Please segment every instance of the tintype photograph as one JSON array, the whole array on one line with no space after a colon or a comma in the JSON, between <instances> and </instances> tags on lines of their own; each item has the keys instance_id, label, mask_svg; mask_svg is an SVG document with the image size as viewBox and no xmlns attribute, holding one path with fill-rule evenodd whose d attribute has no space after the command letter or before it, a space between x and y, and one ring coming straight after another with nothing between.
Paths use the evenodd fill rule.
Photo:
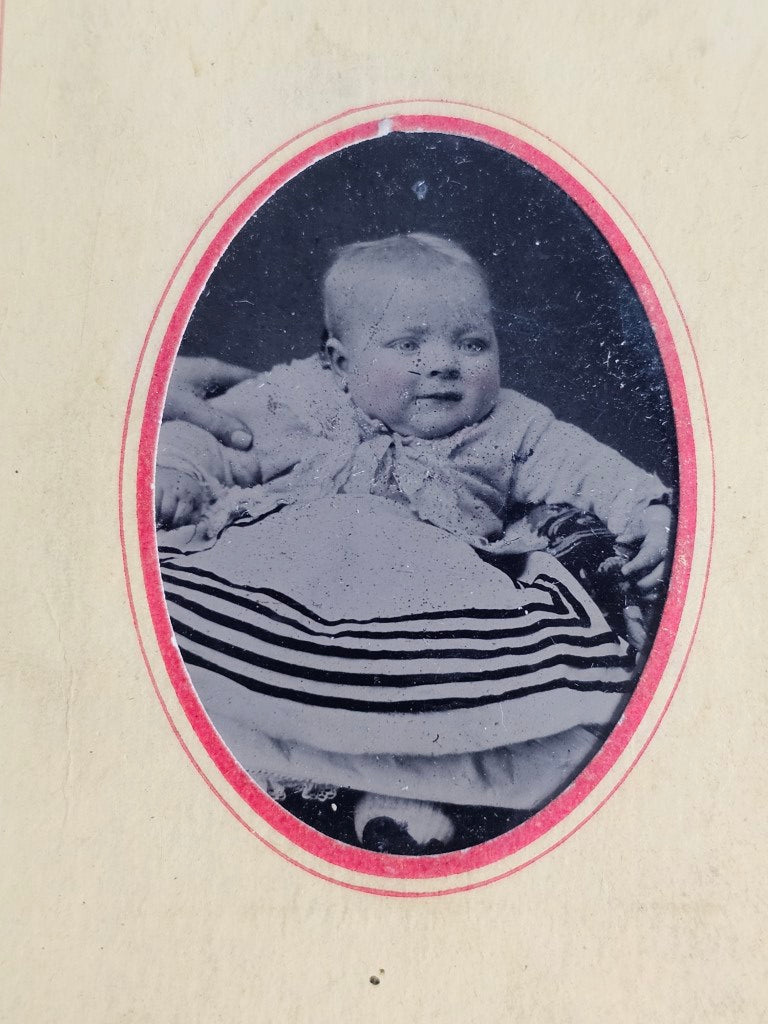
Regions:
<instances>
[{"instance_id":1,"label":"tintype photograph","mask_svg":"<svg viewBox=\"0 0 768 1024\"><path fill-rule=\"evenodd\" d=\"M566 192L528 163L485 142L449 134L391 132L326 155L296 175L258 208L228 246L200 293L183 335L167 394L157 450L154 501L165 600L179 651L204 712L236 760L269 797L311 828L344 844L384 854L427 856L473 847L515 829L571 785L611 733L636 685L660 620L675 540L677 453L668 385L651 324L633 284L601 232Z\"/></svg>"}]
</instances>

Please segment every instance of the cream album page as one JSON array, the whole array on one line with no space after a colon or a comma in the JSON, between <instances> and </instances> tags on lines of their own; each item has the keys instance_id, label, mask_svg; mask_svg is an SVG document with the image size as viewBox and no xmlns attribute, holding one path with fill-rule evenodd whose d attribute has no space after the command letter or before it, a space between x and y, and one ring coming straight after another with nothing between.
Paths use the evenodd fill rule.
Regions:
<instances>
[{"instance_id":1,"label":"cream album page","mask_svg":"<svg viewBox=\"0 0 768 1024\"><path fill-rule=\"evenodd\" d=\"M764 910L766 820L765 517L768 15L761 3L704 3L318 2L0 0L0 311L5 562L3 597L2 1020L11 1023L327 1022L756 1024L766 1018Z\"/></svg>"}]
</instances>

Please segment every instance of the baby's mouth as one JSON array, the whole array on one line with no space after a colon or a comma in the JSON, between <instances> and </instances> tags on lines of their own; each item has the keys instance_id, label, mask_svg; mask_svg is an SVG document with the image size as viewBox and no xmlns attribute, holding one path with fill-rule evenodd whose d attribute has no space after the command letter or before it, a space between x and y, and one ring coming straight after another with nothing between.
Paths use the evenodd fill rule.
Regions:
<instances>
[{"instance_id":1,"label":"baby's mouth","mask_svg":"<svg viewBox=\"0 0 768 1024\"><path fill-rule=\"evenodd\" d=\"M456 403L461 401L463 396L461 392L455 391L447 391L443 392L439 392L422 395L417 396L417 401L435 401L443 403Z\"/></svg>"}]
</instances>

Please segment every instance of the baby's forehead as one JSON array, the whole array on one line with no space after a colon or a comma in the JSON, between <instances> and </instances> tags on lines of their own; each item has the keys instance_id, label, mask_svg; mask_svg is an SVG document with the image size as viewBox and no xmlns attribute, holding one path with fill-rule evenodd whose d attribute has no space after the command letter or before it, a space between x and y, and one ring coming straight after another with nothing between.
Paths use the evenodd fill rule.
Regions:
<instances>
[{"instance_id":1,"label":"baby's forehead","mask_svg":"<svg viewBox=\"0 0 768 1024\"><path fill-rule=\"evenodd\" d=\"M479 267L471 261L461 262L437 261L418 255L414 257L405 256L394 259L371 260L358 264L348 284L337 297L347 309L367 309L381 304L388 309L415 310L420 306L431 308L435 306L464 306L484 313L490 311L490 298L485 277Z\"/></svg>"},{"instance_id":2,"label":"baby's forehead","mask_svg":"<svg viewBox=\"0 0 768 1024\"><path fill-rule=\"evenodd\" d=\"M410 277L432 278L455 275L484 279L484 275L478 264L468 256L464 259L448 258L441 254L417 248L405 248L401 251L389 252L363 252L349 265L352 272L363 277Z\"/></svg>"}]
</instances>

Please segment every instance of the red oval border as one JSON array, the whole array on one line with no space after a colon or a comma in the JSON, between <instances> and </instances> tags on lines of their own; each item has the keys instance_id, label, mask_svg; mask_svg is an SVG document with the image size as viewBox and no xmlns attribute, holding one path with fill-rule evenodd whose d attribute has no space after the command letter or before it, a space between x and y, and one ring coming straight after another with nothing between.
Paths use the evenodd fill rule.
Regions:
<instances>
[{"instance_id":1,"label":"red oval border","mask_svg":"<svg viewBox=\"0 0 768 1024\"><path fill-rule=\"evenodd\" d=\"M569 788L517 829L469 850L423 858L399 857L355 849L316 832L285 811L256 786L220 740L198 701L174 642L161 587L156 551L152 492L157 436L167 385L180 338L206 280L233 237L252 213L288 180L315 161L346 146L378 136L381 119L369 120L328 136L294 156L252 191L223 225L198 262L173 313L156 361L142 421L139 445L136 499L140 554L149 609L161 651L180 704L203 745L226 780L255 812L297 846L335 866L384 878L422 879L444 877L481 868L514 854L554 827L576 808L611 769L639 725L658 686L676 637L688 588L697 517L696 449L683 374L666 317L644 268L614 221L585 187L553 159L516 135L463 117L428 114L400 114L387 119L392 131L430 131L465 136L486 142L529 163L564 190L601 231L628 274L651 322L667 375L675 417L680 469L680 503L675 555L669 592L656 640L637 687L621 719L600 751ZM157 305L140 355L129 398L121 444L119 506L124 569L134 623L147 667L152 674L140 635L128 570L125 544L123 475L128 427L139 371L159 312L187 254L223 203L264 163L294 141L345 116L373 109L367 107L345 112L289 140L244 175L211 212L180 259ZM639 754L609 793L591 813L551 847L496 878L513 873L560 844L592 817L624 780L647 747L667 709L684 670L701 613L700 605L684 661L666 704ZM283 857L319 877L328 878L282 852L252 829L215 789L180 736L153 677L153 685L176 736L211 789L244 826ZM700 372L688 326L667 277L645 237L625 209L598 178L592 175L614 200L637 229L661 271L684 322L704 399ZM439 895L378 889L331 879L338 884L361 891L400 896ZM441 892L463 891L496 880L487 879ZM714 479L711 433L705 403L705 417ZM705 575L705 588L711 554L712 523ZM585 165L558 146L586 170Z\"/></svg>"}]
</instances>

